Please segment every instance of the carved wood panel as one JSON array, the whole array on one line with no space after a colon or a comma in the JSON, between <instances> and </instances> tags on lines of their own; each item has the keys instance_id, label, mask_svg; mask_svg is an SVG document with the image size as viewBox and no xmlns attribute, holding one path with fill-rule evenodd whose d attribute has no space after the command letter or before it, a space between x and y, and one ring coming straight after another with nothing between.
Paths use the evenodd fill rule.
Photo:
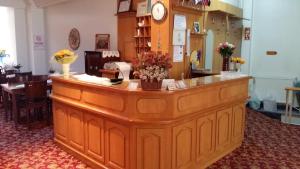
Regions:
<instances>
[{"instance_id":1,"label":"carved wood panel","mask_svg":"<svg viewBox=\"0 0 300 169\"><path fill-rule=\"evenodd\" d=\"M165 169L166 158L166 141L163 129L138 129L137 134L137 168L140 169Z\"/></svg>"},{"instance_id":2,"label":"carved wood panel","mask_svg":"<svg viewBox=\"0 0 300 169\"><path fill-rule=\"evenodd\" d=\"M232 108L228 108L223 110L217 111L217 120L216 139L216 149L217 151L221 151L225 149L229 146L230 146L231 138L232 114Z\"/></svg>"},{"instance_id":3,"label":"carved wood panel","mask_svg":"<svg viewBox=\"0 0 300 169\"><path fill-rule=\"evenodd\" d=\"M232 140L235 142L239 142L243 139L244 135L245 113L245 104L240 104L233 107L233 113L232 130Z\"/></svg>"},{"instance_id":4,"label":"carved wood panel","mask_svg":"<svg viewBox=\"0 0 300 169\"><path fill-rule=\"evenodd\" d=\"M67 126L68 119L68 115L66 107L62 105L55 103L54 104L54 109L53 107L54 117L54 129L55 137L60 140L64 142L67 142L68 138L68 124Z\"/></svg>"},{"instance_id":5,"label":"carved wood panel","mask_svg":"<svg viewBox=\"0 0 300 169\"><path fill-rule=\"evenodd\" d=\"M194 158L195 160L195 155L196 129L196 123L195 121L191 121L178 126L177 126L173 128L173 141L172 164L172 168L175 169L181 169L190 167L193 163Z\"/></svg>"},{"instance_id":6,"label":"carved wood panel","mask_svg":"<svg viewBox=\"0 0 300 169\"><path fill-rule=\"evenodd\" d=\"M83 152L84 150L84 127L83 116L82 112L79 111L74 109L68 109L69 111L68 125L69 137L69 141L71 146Z\"/></svg>"},{"instance_id":7,"label":"carved wood panel","mask_svg":"<svg viewBox=\"0 0 300 169\"><path fill-rule=\"evenodd\" d=\"M212 114L202 117L197 120L197 145L196 143L197 149L197 155L196 153L197 161L203 163L204 163L212 157L210 157L215 151L215 141L216 117L216 113L212 113Z\"/></svg>"},{"instance_id":8,"label":"carved wood panel","mask_svg":"<svg viewBox=\"0 0 300 169\"><path fill-rule=\"evenodd\" d=\"M88 156L100 162L104 163L104 123L102 119L90 114L86 114L85 117L85 151Z\"/></svg>"},{"instance_id":9,"label":"carved wood panel","mask_svg":"<svg viewBox=\"0 0 300 169\"><path fill-rule=\"evenodd\" d=\"M129 130L128 128L118 124L110 122L106 122L106 137L105 148L106 164L108 168L115 169L129 169Z\"/></svg>"}]
</instances>

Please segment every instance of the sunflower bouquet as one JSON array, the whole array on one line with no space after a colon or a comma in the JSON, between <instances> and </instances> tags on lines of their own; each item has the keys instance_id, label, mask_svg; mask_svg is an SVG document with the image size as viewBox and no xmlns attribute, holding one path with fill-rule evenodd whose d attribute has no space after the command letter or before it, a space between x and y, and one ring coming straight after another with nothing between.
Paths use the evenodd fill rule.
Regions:
<instances>
[{"instance_id":1,"label":"sunflower bouquet","mask_svg":"<svg viewBox=\"0 0 300 169\"><path fill-rule=\"evenodd\" d=\"M240 70L241 66L241 65L245 64L245 60L240 57L232 57L231 56L230 61L233 65L233 70L238 71Z\"/></svg>"},{"instance_id":2,"label":"sunflower bouquet","mask_svg":"<svg viewBox=\"0 0 300 169\"><path fill-rule=\"evenodd\" d=\"M73 52L67 49L62 49L64 50L61 50L57 52L53 55L54 60L58 63L61 64L71 64L76 60L78 56Z\"/></svg>"}]
</instances>

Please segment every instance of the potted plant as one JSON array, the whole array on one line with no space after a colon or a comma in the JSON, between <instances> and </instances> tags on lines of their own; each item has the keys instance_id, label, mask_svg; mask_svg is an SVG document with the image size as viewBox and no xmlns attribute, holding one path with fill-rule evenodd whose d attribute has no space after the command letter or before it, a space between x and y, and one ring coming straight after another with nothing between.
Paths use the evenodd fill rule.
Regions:
<instances>
[{"instance_id":1,"label":"potted plant","mask_svg":"<svg viewBox=\"0 0 300 169\"><path fill-rule=\"evenodd\" d=\"M225 43L220 43L218 47L217 48L218 53L223 57L223 63L222 70L225 71L229 71L229 62L230 58L234 51L235 47L234 45L227 42L223 42Z\"/></svg>"},{"instance_id":2,"label":"potted plant","mask_svg":"<svg viewBox=\"0 0 300 169\"><path fill-rule=\"evenodd\" d=\"M147 52L143 53L136 58L133 63L135 70L133 74L134 76L139 78L140 80L141 78L141 86L143 90L160 90L162 85L162 80L168 77L168 70L172 67L171 60L168 54L162 54L162 52L157 52L149 51L151 52Z\"/></svg>"},{"instance_id":3,"label":"potted plant","mask_svg":"<svg viewBox=\"0 0 300 169\"><path fill-rule=\"evenodd\" d=\"M70 68L70 64L71 64L76 60L78 56L73 52L67 49L63 49L65 50L61 50L55 53L53 57L56 62L60 64L62 64L62 68L63 74L64 76L68 76L69 74Z\"/></svg>"}]
</instances>

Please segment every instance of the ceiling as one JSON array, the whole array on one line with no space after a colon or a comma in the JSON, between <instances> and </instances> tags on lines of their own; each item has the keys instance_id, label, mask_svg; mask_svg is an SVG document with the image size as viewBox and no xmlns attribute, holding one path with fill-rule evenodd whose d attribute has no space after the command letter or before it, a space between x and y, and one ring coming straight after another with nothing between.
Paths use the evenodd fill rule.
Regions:
<instances>
[{"instance_id":1,"label":"ceiling","mask_svg":"<svg viewBox=\"0 0 300 169\"><path fill-rule=\"evenodd\" d=\"M36 6L41 8L53 5L64 2L69 1L71 0L33 0L33 2L34 2Z\"/></svg>"}]
</instances>

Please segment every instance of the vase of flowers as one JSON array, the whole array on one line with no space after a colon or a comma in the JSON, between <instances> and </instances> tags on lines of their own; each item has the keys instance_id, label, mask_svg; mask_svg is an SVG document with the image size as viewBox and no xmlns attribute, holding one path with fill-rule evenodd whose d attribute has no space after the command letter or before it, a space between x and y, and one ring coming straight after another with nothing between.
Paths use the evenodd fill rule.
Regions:
<instances>
[{"instance_id":1,"label":"vase of flowers","mask_svg":"<svg viewBox=\"0 0 300 169\"><path fill-rule=\"evenodd\" d=\"M227 42L223 42L225 43L220 43L218 47L217 48L218 53L223 57L223 63L222 70L225 71L229 71L229 64L230 58L232 55L234 51L235 47L234 45Z\"/></svg>"},{"instance_id":2,"label":"vase of flowers","mask_svg":"<svg viewBox=\"0 0 300 169\"><path fill-rule=\"evenodd\" d=\"M69 76L70 68L70 64L71 64L76 60L78 56L73 52L67 49L63 49L65 50L61 50L55 53L53 58L57 61L56 62L62 65L62 70L63 74L65 77Z\"/></svg>"},{"instance_id":3,"label":"vase of flowers","mask_svg":"<svg viewBox=\"0 0 300 169\"><path fill-rule=\"evenodd\" d=\"M232 63L233 67L233 71L239 72L241 68L241 64L242 66L245 62L245 60L240 57L231 57L230 62Z\"/></svg>"},{"instance_id":4,"label":"vase of flowers","mask_svg":"<svg viewBox=\"0 0 300 169\"><path fill-rule=\"evenodd\" d=\"M162 52L157 52L149 51L151 52L147 52L143 53L136 58L133 63L134 65L135 70L133 74L134 76L139 78L140 80L141 78L141 86L143 90L161 90L162 82L162 80L168 77L168 70L172 67L171 60L168 54L162 54Z\"/></svg>"}]
</instances>

